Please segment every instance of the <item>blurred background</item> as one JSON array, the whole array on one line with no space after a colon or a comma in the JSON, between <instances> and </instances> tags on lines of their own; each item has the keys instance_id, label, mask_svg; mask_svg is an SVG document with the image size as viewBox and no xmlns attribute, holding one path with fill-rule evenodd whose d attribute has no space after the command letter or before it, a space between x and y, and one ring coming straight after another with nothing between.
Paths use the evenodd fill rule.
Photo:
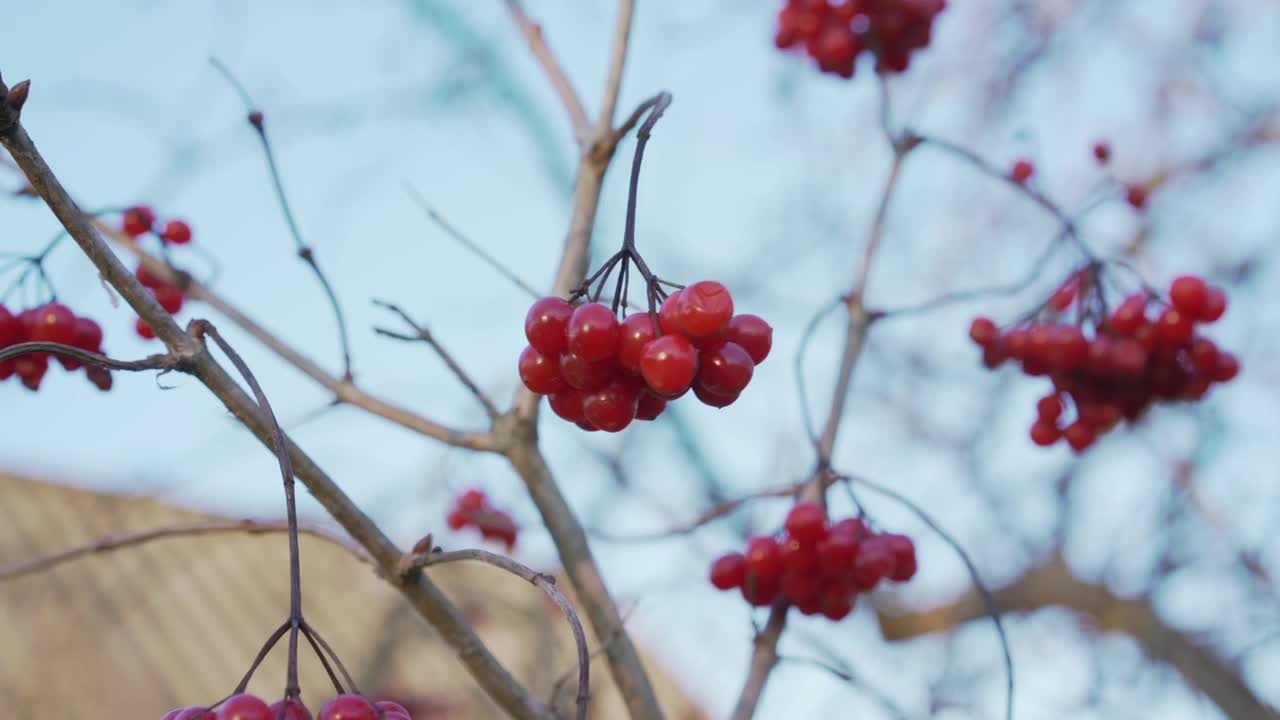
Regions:
<instances>
[{"instance_id":1,"label":"blurred background","mask_svg":"<svg viewBox=\"0 0 1280 720\"><path fill-rule=\"evenodd\" d=\"M966 333L974 314L1009 321L1038 305L1083 258L1064 243L1023 292L979 299L877 324L857 373L833 462L837 469L874 479L916 502L961 543L1003 604L1017 677L1017 718L1267 717L1280 700L1278 429L1280 222L1280 4L1271 0L953 0L909 72L889 81L892 122L956 141L1002 167L1024 157L1036 163L1035 185L1071 213L1090 205L1079 226L1094 253L1124 259L1155 287L1189 271L1228 288L1232 308L1208 334L1242 359L1243 373L1198 404L1157 408L1137 428L1117 430L1084 456L1033 447L1025 434L1046 381L983 369ZM451 426L480 429L487 418L429 350L376 337L371 327L396 323L370 299L389 299L423 322L500 403L513 394L528 296L430 223L406 186L534 287L549 286L568 221L576 150L559 104L502 3L453 1L97 3L51 0L9 9L0 62L6 80L33 79L23 122L62 181L87 209L143 203L191 223L196 240L174 259L327 368L341 371L333 318L310 272L297 260L239 97L207 62L214 55L233 70L265 113L293 209L348 314L358 383ZM815 413L826 412L843 336L839 314L818 325L799 368L794 363L807 322L851 286L891 154L879 128L877 83L867 62L846 82L772 47L777 2L639 2L618 114L665 88L676 98L650 142L640 186L638 243L651 267L672 280L718 279L775 327L774 351L739 402L722 411L687 402L618 436L587 435L544 412L542 443L570 501L596 537L594 549L635 639L689 702L710 717L726 716L746 675L753 615L737 595L716 592L705 579L708 562L752 533L776 530L789 503L765 499L687 536L628 542L687 522L720 500L802 480L814 465L796 382L802 373ZM274 459L192 378L118 374L109 394L55 368L34 395L13 381L0 386L0 471L222 516L276 518L284 511ZM922 567L914 581L876 594L843 623L793 616L758 717L997 718L1004 707L1001 651L960 558L907 509L869 493L859 497L880 525L915 537ZM405 548L429 531L447 548L480 544L478 535L447 532L443 517L458 491L481 487L522 525L517 559L554 572L558 557L520 481L501 459L442 447L348 407L328 408L328 394L224 322L219 326L255 370L291 435ZM906 307L951 291L1011 284L1026 276L1056 236L1055 220L1016 191L927 147L908 160L866 299L876 309ZM593 115L605 80L614 4L527 2ZM62 301L103 324L108 354L130 359L159 349L134 335L132 311L114 305L87 261L67 243L46 264ZM27 198L0 198L0 252L36 252L58 229L46 208ZM630 139L607 177L592 253L603 260L621 239ZM0 585L0 612L14 627L40 581L39 575ZM38 662L1 642L2 683L24 688ZM2 534L4 563L57 549L57 540ZM362 566L308 575L311 596L343 592ZM190 632L235 619L189 607ZM1126 183L1153 188L1143 213L1123 201ZM404 681L427 693L439 677L404 665ZM231 689L244 668L228 661L211 687ZM1090 152L1097 139L1111 143L1114 160L1101 169ZM305 521L327 525L323 511L303 494ZM282 571L262 578L283 599L287 577ZM833 513L853 511L847 494L832 493ZM65 602L80 589L66 582L48 595ZM239 651L246 668L259 643L248 636ZM367 624L359 609L327 622ZM192 303L181 318L218 315ZM67 546L93 535L67 531ZM181 626L163 636L181 645Z\"/></svg>"}]
</instances>

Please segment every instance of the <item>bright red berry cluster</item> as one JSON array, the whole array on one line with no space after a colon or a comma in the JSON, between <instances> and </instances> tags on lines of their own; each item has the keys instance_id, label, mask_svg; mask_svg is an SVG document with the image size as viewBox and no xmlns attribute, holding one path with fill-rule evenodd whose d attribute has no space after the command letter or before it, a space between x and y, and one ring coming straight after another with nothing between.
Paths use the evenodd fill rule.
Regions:
<instances>
[{"instance_id":1,"label":"bright red berry cluster","mask_svg":"<svg viewBox=\"0 0 1280 720\"><path fill-rule=\"evenodd\" d=\"M312 715L300 700L278 701L270 705L258 697L248 694L236 694L224 701L216 711L203 707L180 708L167 712L160 720L279 720L283 708L283 720L312 720ZM408 710L398 703L387 700L372 702L359 695L345 694L333 698L323 706L317 720L412 720Z\"/></svg>"},{"instance_id":2,"label":"bright red berry cluster","mask_svg":"<svg viewBox=\"0 0 1280 720\"><path fill-rule=\"evenodd\" d=\"M141 285L149 289L162 308L172 315L178 314L185 304L185 296L182 290L176 286L167 283L161 278L147 269L146 265L140 264L135 271L135 276ZM145 339L152 339L156 337L153 330L140 316L135 323L135 330L139 336Z\"/></svg>"},{"instance_id":3,"label":"bright red berry cluster","mask_svg":"<svg viewBox=\"0 0 1280 720\"><path fill-rule=\"evenodd\" d=\"M992 369L1011 359L1019 362L1025 375L1051 377L1054 390L1037 402L1037 418L1030 428L1030 437L1037 445L1049 446L1063 439L1077 453L1090 447L1100 435L1115 427L1122 420L1137 421L1155 401L1200 400L1214 383L1230 382L1239 373L1239 362L1233 354L1219 350L1212 340L1196 334L1197 325L1217 321L1228 307L1225 294L1196 276L1182 276L1171 282L1168 306L1143 293L1130 296L1088 330L1079 325L1031 321L1003 331L991 320L980 316L971 323L970 336L983 350L984 365ZM1085 276L1077 274L1050 297L1045 306L1058 311L1068 309L1080 296ZM1067 418L1067 408L1074 408L1074 419Z\"/></svg>"},{"instance_id":4,"label":"bright red berry cluster","mask_svg":"<svg viewBox=\"0 0 1280 720\"><path fill-rule=\"evenodd\" d=\"M817 64L821 71L849 78L853 76L857 57L864 49L875 57L877 72L904 72L908 68L912 53L930 44L934 19L946 6L946 0L788 0L779 14L775 45L782 50L801 47Z\"/></svg>"},{"instance_id":5,"label":"bright red berry cluster","mask_svg":"<svg viewBox=\"0 0 1280 720\"><path fill-rule=\"evenodd\" d=\"M702 403L721 408L734 402L753 377L754 368L768 356L772 343L772 328L760 317L748 314L734 315L733 299L727 288L715 281L699 281L667 297L658 314L657 328L649 314L636 313L619 322L611 310L598 302L573 306L558 297L547 297L536 301L527 314L524 331L530 344L520 355L517 371L530 391L549 396L549 405L558 416L588 431L620 432L634 420L654 420L669 402L691 390Z\"/></svg>"},{"instance_id":6,"label":"bright red berry cluster","mask_svg":"<svg viewBox=\"0 0 1280 720\"><path fill-rule=\"evenodd\" d=\"M905 535L872 532L860 518L847 518L829 525L824 510L814 503L800 502L788 512L781 537L759 536L750 539L744 553L730 553L715 559L710 570L710 581L719 590L739 589L747 602L754 606L770 606L781 596L806 615L821 614L834 621L842 620L852 612L857 594L872 591L883 579L903 583L916 575L917 563L913 541Z\"/></svg>"},{"instance_id":7,"label":"bright red berry cluster","mask_svg":"<svg viewBox=\"0 0 1280 720\"><path fill-rule=\"evenodd\" d=\"M484 539L504 542L508 553L513 549L517 539L518 528L509 513L493 507L483 491L471 488L459 496L447 516L447 522L450 529L457 531L469 526L473 526L480 531Z\"/></svg>"},{"instance_id":8,"label":"bright red berry cluster","mask_svg":"<svg viewBox=\"0 0 1280 720\"><path fill-rule=\"evenodd\" d=\"M66 306L55 301L33 308L24 310L15 316L0 304L0 349L26 342L46 342L64 344L97 354L102 352L103 331L97 322L85 317L79 317ZM44 353L29 353L0 363L0 381L6 380L16 374L25 387L33 391L38 389L49 368L50 356ZM97 367L85 367L87 378L102 391L110 390L113 384L110 371ZM57 359L68 372L82 368L80 361L58 355Z\"/></svg>"},{"instance_id":9,"label":"bright red berry cluster","mask_svg":"<svg viewBox=\"0 0 1280 720\"><path fill-rule=\"evenodd\" d=\"M189 224L180 219L171 219L158 229L158 224L155 212L151 207L144 205L137 205L126 209L123 213L121 230L125 234L134 239L148 233L154 233L165 244L181 245L188 244L192 238L192 232Z\"/></svg>"}]
</instances>

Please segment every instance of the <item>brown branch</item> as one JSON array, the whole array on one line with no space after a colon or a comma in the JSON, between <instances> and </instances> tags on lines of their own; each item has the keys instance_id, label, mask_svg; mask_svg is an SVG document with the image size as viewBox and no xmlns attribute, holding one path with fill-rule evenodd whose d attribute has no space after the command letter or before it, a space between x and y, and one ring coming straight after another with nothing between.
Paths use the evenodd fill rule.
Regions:
<instances>
[{"instance_id":1,"label":"brown branch","mask_svg":"<svg viewBox=\"0 0 1280 720\"><path fill-rule=\"evenodd\" d=\"M99 271L167 345L173 354L189 364L189 370L266 446L271 448L273 426L263 410L211 356L199 341L182 330L112 252L51 171L20 124L0 125L0 141L14 158L30 183ZM511 716L523 719L549 720L551 713L500 665L460 614L434 584L421 577L417 582L400 586L401 591L423 617L431 623L484 690ZM325 509L369 553L385 576L393 576L402 553L305 452L286 437L285 443L296 474Z\"/></svg>"},{"instance_id":2,"label":"brown branch","mask_svg":"<svg viewBox=\"0 0 1280 720\"><path fill-rule=\"evenodd\" d=\"M401 562L400 578L407 578L426 567L458 561L476 561L488 564L513 574L542 589L564 614L571 627L574 636L578 659L577 720L586 720L588 710L590 658L584 629L571 603L556 586L554 577L535 571L507 557L478 549L469 549L449 552L434 552L430 551L405 555Z\"/></svg>"},{"instance_id":3,"label":"brown branch","mask_svg":"<svg viewBox=\"0 0 1280 720\"><path fill-rule=\"evenodd\" d=\"M609 72L607 78L600 111L595 131L598 140L610 135L619 95L629 46L630 33L634 14L634 0L620 0L612 44Z\"/></svg>"},{"instance_id":4,"label":"brown branch","mask_svg":"<svg viewBox=\"0 0 1280 720\"><path fill-rule=\"evenodd\" d=\"M449 353L426 328L421 326L396 304L376 299L373 303L390 311L397 315L415 332L411 336L387 329L375 327L375 332L383 336L406 341L420 341L426 343L441 359L455 376L480 403L491 420L496 419L499 414L493 402Z\"/></svg>"},{"instance_id":5,"label":"brown branch","mask_svg":"<svg viewBox=\"0 0 1280 720\"><path fill-rule=\"evenodd\" d=\"M288 524L283 522L264 522L245 519L241 520L214 520L177 524L121 533L107 535L78 546L49 555L0 567L0 581L12 579L26 575L41 572L88 555L108 552L145 544L155 540L200 536L212 534L245 533L252 535L287 532ZM326 530L299 526L299 532L329 542L346 550L363 563L372 565L373 561L361 548Z\"/></svg>"},{"instance_id":6,"label":"brown branch","mask_svg":"<svg viewBox=\"0 0 1280 720\"><path fill-rule=\"evenodd\" d=\"M789 606L784 599L780 599L771 609L767 623L764 629L756 635L746 681L735 706L730 716L730 720L750 720L754 715L760 698L773 669L779 661L778 644L785 626Z\"/></svg>"},{"instance_id":7,"label":"brown branch","mask_svg":"<svg viewBox=\"0 0 1280 720\"><path fill-rule=\"evenodd\" d=\"M1126 598L1115 595L1105 584L1088 582L1075 576L1060 556L1055 555L1042 564L1028 570L1010 584L993 592L995 599L1005 611L1030 612L1053 607L1068 609L1089 620L1097 631L1125 633L1139 643L1150 657L1169 664L1180 672L1188 684L1201 692L1219 707L1225 716L1238 720L1275 719L1276 712L1255 695L1236 670L1189 635L1170 626L1158 616L1148 597ZM879 613L880 630L887 641L901 641L932 633L949 631L967 622L986 619L987 613L982 597L976 592L969 592L947 605L929 610L899 615Z\"/></svg>"},{"instance_id":8,"label":"brown branch","mask_svg":"<svg viewBox=\"0 0 1280 720\"><path fill-rule=\"evenodd\" d=\"M555 90L568 116L575 139L580 148L586 148L590 138L590 128L586 110L558 60L547 44L541 25L530 18L524 11L518 0L506 0L507 7L513 19L524 35L532 53Z\"/></svg>"},{"instance_id":9,"label":"brown branch","mask_svg":"<svg viewBox=\"0 0 1280 720\"><path fill-rule=\"evenodd\" d=\"M43 353L72 358L83 364L112 370L129 371L139 371L156 370L169 371L177 369L181 364L180 358L170 354L157 354L135 361L126 361L116 360L100 354L63 344L47 342L24 342L0 349L0 363L23 355L33 353Z\"/></svg>"}]
</instances>

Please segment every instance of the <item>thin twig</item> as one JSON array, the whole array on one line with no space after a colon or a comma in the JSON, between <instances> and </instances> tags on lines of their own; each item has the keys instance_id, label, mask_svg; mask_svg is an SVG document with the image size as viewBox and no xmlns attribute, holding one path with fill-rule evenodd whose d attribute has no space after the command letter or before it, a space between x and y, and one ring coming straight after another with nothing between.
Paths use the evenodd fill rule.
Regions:
<instances>
[{"instance_id":1,"label":"thin twig","mask_svg":"<svg viewBox=\"0 0 1280 720\"><path fill-rule=\"evenodd\" d=\"M531 51L551 83L568 116L575 140L580 148L584 148L589 140L590 125L585 108L555 55L548 46L541 25L529 18L517 0L506 0L507 7L513 19L524 35Z\"/></svg>"},{"instance_id":2,"label":"thin twig","mask_svg":"<svg viewBox=\"0 0 1280 720\"><path fill-rule=\"evenodd\" d=\"M395 304L374 298L374 305L385 308L400 317L414 331L414 335L407 335L381 327L375 327L375 332L383 336L406 341L420 341L426 343L441 359L460 382L464 385L483 407L490 420L496 419L500 413L493 402L476 383L465 370L435 338L428 329L415 322L408 314Z\"/></svg>"},{"instance_id":3,"label":"thin twig","mask_svg":"<svg viewBox=\"0 0 1280 720\"><path fill-rule=\"evenodd\" d=\"M42 353L71 358L83 364L111 370L132 371L161 370L166 372L178 369L183 365L182 359L172 354L155 354L137 361L123 361L110 358L101 354L62 344L47 342L24 342L0 349L0 362L4 362L23 355L34 353Z\"/></svg>"},{"instance_id":4,"label":"thin twig","mask_svg":"<svg viewBox=\"0 0 1280 720\"><path fill-rule=\"evenodd\" d=\"M488 564L520 577L543 590L563 612L573 631L578 657L579 672L578 676L577 711L577 720L586 720L588 710L590 658L584 629L572 605L556 585L554 577L533 570L507 557L478 549L469 549L447 552L431 552L408 554L402 559L400 577L408 577L420 570L436 565L459 561L476 561Z\"/></svg>"}]
</instances>

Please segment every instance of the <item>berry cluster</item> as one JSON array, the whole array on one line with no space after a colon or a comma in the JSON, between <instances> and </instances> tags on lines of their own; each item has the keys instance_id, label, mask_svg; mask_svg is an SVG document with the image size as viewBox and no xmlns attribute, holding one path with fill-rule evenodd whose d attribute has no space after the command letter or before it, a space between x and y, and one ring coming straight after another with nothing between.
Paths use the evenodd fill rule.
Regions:
<instances>
[{"instance_id":1,"label":"berry cluster","mask_svg":"<svg viewBox=\"0 0 1280 720\"><path fill-rule=\"evenodd\" d=\"M97 354L102 352L103 331L97 322L86 317L78 317L66 306L55 301L40 306L23 310L15 316L0 304L0 349L26 342L46 342L64 344ZM11 360L0 362L0 382L16 374L25 387L33 391L38 389L50 365L50 356L44 353L27 353ZM93 384L103 391L111 390L113 377L107 369L89 366L85 368L86 375ZM80 361L58 355L57 359L68 372L82 368Z\"/></svg>"},{"instance_id":2,"label":"berry cluster","mask_svg":"<svg viewBox=\"0 0 1280 720\"><path fill-rule=\"evenodd\" d=\"M147 269L146 264L139 264L135 271L135 276L141 285L149 289L161 307L171 315L176 315L183 307L185 303L185 296L181 288L168 283ZM140 316L135 323L135 332L144 339L152 339L156 337L153 330Z\"/></svg>"},{"instance_id":3,"label":"berry cluster","mask_svg":"<svg viewBox=\"0 0 1280 720\"><path fill-rule=\"evenodd\" d=\"M311 714L300 700L278 701L270 705L258 697L248 694L236 694L224 701L216 711L205 707L180 708L167 712L160 720L280 720L312 720ZM317 720L412 720L408 710L398 703L387 700L372 702L357 694L344 694L333 698L322 707Z\"/></svg>"},{"instance_id":4,"label":"berry cluster","mask_svg":"<svg viewBox=\"0 0 1280 720\"><path fill-rule=\"evenodd\" d=\"M661 305L656 327L650 314L634 314L619 322L611 309L595 301L574 307L561 298L547 297L536 301L526 316L525 332L530 345L521 353L518 363L519 376L532 392L550 396L549 403L556 415L589 431L620 432L634 420L654 420L669 402L691 390L701 402L720 409L734 402L753 377L754 367L766 358L772 346L772 328L760 317L748 314L734 315L733 299L727 288L715 281L700 281L670 295Z\"/></svg>"},{"instance_id":5,"label":"berry cluster","mask_svg":"<svg viewBox=\"0 0 1280 720\"><path fill-rule=\"evenodd\" d=\"M782 50L801 47L817 64L821 71L849 78L853 77L857 56L865 49L875 57L877 72L903 72L907 70L913 51L929 46L934 19L946 6L946 0L788 0L779 13L775 45Z\"/></svg>"},{"instance_id":6,"label":"berry cluster","mask_svg":"<svg viewBox=\"0 0 1280 720\"><path fill-rule=\"evenodd\" d=\"M447 523L450 529L457 531L469 526L473 526L480 531L484 539L504 542L508 553L513 549L517 539L518 529L509 513L493 507L483 491L471 488L459 496L447 516Z\"/></svg>"},{"instance_id":7,"label":"berry cluster","mask_svg":"<svg viewBox=\"0 0 1280 720\"><path fill-rule=\"evenodd\" d=\"M164 244L183 245L190 243L192 238L192 232L189 224L180 219L172 219L165 223L163 227L157 230L157 220L155 212L151 207L144 205L137 205L126 209L123 213L121 231L131 238L136 239L148 233L154 233Z\"/></svg>"},{"instance_id":8,"label":"berry cluster","mask_svg":"<svg viewBox=\"0 0 1280 720\"><path fill-rule=\"evenodd\" d=\"M903 583L915 576L917 565L914 543L906 535L872 532L860 518L847 518L829 525L823 509L814 503L802 502L795 505L787 515L781 537L757 536L749 540L744 553L730 553L715 559L710 570L710 582L720 590L739 589L749 604L759 607L770 606L781 596L806 615L821 614L834 621L842 620L852 611L857 594L871 591L884 579Z\"/></svg>"},{"instance_id":9,"label":"berry cluster","mask_svg":"<svg viewBox=\"0 0 1280 720\"><path fill-rule=\"evenodd\" d=\"M1137 421L1155 401L1200 400L1214 383L1230 382L1239 372L1239 360L1196 332L1197 324L1216 322L1227 309L1225 293L1196 276L1182 276L1171 282L1170 303L1161 310L1153 297L1143 293L1129 296L1111 312L1096 319L1088 335L1082 325L1032 321L1002 331L992 320L980 316L971 323L970 336L983 350L984 365L994 369L1010 359L1019 362L1025 375L1051 377L1054 391L1037 402L1037 418L1029 430L1034 443L1047 447L1063 439L1074 451L1082 452L1122 420ZM1077 274L1052 295L1045 306L1054 312L1065 310L1096 286L1085 273ZM1074 407L1074 420L1066 418L1067 407Z\"/></svg>"}]
</instances>

